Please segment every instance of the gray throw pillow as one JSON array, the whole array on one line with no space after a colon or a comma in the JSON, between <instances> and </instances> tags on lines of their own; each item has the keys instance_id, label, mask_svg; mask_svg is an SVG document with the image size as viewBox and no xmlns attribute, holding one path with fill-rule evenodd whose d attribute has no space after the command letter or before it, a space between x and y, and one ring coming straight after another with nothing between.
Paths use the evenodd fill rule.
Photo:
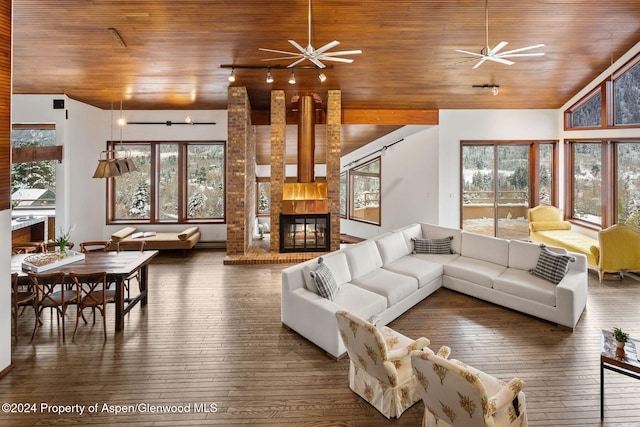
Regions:
<instances>
[{"instance_id":1,"label":"gray throw pillow","mask_svg":"<svg viewBox=\"0 0 640 427\"><path fill-rule=\"evenodd\" d=\"M311 271L310 275L315 281L319 295L333 302L338 292L339 288L331 271L323 262L323 258L321 256L318 260L318 265L315 271Z\"/></svg>"},{"instance_id":2,"label":"gray throw pillow","mask_svg":"<svg viewBox=\"0 0 640 427\"><path fill-rule=\"evenodd\" d=\"M543 244L540 245L541 250L536 267L528 272L536 276L546 280L557 285L562 280L567 273L569 268L568 265L569 262L574 262L575 258L571 256L563 254L559 254L551 251Z\"/></svg>"},{"instance_id":3,"label":"gray throw pillow","mask_svg":"<svg viewBox=\"0 0 640 427\"><path fill-rule=\"evenodd\" d=\"M451 243L453 236L443 238L439 239L421 239L413 237L412 239L414 243L414 249L413 253L424 254L452 254Z\"/></svg>"}]
</instances>

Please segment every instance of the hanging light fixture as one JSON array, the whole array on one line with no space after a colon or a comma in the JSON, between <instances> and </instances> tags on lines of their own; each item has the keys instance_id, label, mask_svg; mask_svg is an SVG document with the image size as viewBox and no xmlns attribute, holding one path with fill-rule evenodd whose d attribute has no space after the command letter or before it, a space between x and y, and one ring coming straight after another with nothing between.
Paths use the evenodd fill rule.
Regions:
<instances>
[{"instance_id":1,"label":"hanging light fixture","mask_svg":"<svg viewBox=\"0 0 640 427\"><path fill-rule=\"evenodd\" d=\"M321 72L318 73L318 77L320 81L321 82L325 82L327 78L325 74Z\"/></svg>"},{"instance_id":2,"label":"hanging light fixture","mask_svg":"<svg viewBox=\"0 0 640 427\"><path fill-rule=\"evenodd\" d=\"M267 72L266 81L268 83L273 83L274 81L273 76L272 78L270 67Z\"/></svg>"},{"instance_id":3,"label":"hanging light fixture","mask_svg":"<svg viewBox=\"0 0 640 427\"><path fill-rule=\"evenodd\" d=\"M295 84L296 82L294 71L292 69L288 82L291 84Z\"/></svg>"},{"instance_id":4,"label":"hanging light fixture","mask_svg":"<svg viewBox=\"0 0 640 427\"><path fill-rule=\"evenodd\" d=\"M231 82L235 82L236 78L234 72L234 67L233 69L232 67L231 72L228 77L228 81Z\"/></svg>"}]
</instances>

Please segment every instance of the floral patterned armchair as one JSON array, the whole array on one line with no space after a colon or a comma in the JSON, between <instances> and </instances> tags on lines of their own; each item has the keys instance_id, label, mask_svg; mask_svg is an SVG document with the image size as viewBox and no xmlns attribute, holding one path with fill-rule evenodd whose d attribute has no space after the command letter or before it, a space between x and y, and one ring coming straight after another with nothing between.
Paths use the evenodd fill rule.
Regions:
<instances>
[{"instance_id":1,"label":"floral patterned armchair","mask_svg":"<svg viewBox=\"0 0 640 427\"><path fill-rule=\"evenodd\" d=\"M336 316L340 333L350 359L349 385L352 390L372 405L387 418L398 417L407 409L421 399L411 365L410 358L411 351L424 348L430 344L429 340L425 338L413 340L387 327L378 328L374 325L345 311L337 311Z\"/></svg>"},{"instance_id":2,"label":"floral patterned armchair","mask_svg":"<svg viewBox=\"0 0 640 427\"><path fill-rule=\"evenodd\" d=\"M437 356L429 351L415 351L411 353L411 361L425 406L423 427L474 427L478 426L497 427L527 427L525 396L522 390L525 384L517 377L506 383L454 359L448 360L448 353L441 350Z\"/></svg>"}]
</instances>

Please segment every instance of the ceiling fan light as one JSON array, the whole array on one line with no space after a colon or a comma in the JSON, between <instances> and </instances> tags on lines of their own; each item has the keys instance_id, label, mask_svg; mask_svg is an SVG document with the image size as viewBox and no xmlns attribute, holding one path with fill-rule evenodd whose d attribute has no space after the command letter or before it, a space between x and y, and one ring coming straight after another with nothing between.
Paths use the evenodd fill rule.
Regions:
<instances>
[{"instance_id":1,"label":"ceiling fan light","mask_svg":"<svg viewBox=\"0 0 640 427\"><path fill-rule=\"evenodd\" d=\"M228 77L228 81L231 82L235 82L236 78L233 67L230 74Z\"/></svg>"},{"instance_id":2,"label":"ceiling fan light","mask_svg":"<svg viewBox=\"0 0 640 427\"><path fill-rule=\"evenodd\" d=\"M294 71L292 69L288 82L291 84L295 84L296 82Z\"/></svg>"},{"instance_id":3,"label":"ceiling fan light","mask_svg":"<svg viewBox=\"0 0 640 427\"><path fill-rule=\"evenodd\" d=\"M325 82L327 78L325 74L321 72L318 73L318 77L320 81L321 82Z\"/></svg>"},{"instance_id":4,"label":"ceiling fan light","mask_svg":"<svg viewBox=\"0 0 640 427\"><path fill-rule=\"evenodd\" d=\"M274 80L271 74L270 69L267 71L266 82L269 83L273 83L274 81Z\"/></svg>"}]
</instances>

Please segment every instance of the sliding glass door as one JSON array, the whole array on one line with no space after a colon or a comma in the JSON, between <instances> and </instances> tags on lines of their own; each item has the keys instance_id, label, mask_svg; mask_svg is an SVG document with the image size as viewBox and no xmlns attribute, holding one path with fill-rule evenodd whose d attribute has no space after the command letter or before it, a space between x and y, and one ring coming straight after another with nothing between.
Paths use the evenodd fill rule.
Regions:
<instances>
[{"instance_id":1,"label":"sliding glass door","mask_svg":"<svg viewBox=\"0 0 640 427\"><path fill-rule=\"evenodd\" d=\"M530 159L530 144L523 145L491 143L487 144L462 145L462 179L463 183L462 218L462 228L466 231L509 239L526 239L528 235L527 211L530 205L529 195Z\"/></svg>"}]
</instances>

